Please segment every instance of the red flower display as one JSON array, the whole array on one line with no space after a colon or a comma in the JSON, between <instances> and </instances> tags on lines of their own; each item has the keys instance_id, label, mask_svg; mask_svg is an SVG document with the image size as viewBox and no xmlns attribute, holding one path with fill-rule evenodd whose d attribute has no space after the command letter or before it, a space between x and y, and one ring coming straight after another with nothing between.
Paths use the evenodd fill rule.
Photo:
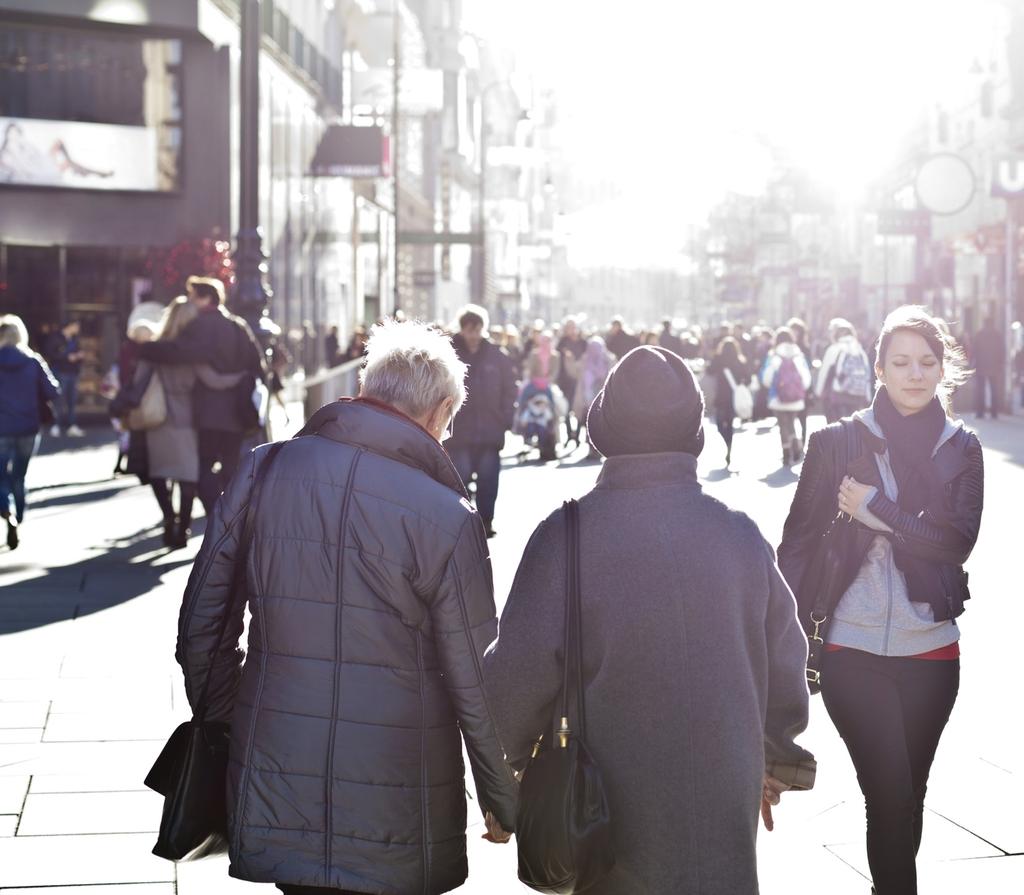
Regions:
<instances>
[{"instance_id":1,"label":"red flower display","mask_svg":"<svg viewBox=\"0 0 1024 895\"><path fill-rule=\"evenodd\" d=\"M219 278L229 290L235 279L232 261L230 257L230 243L218 237L182 240L172 246L154 251L147 264L147 272L157 289L172 294L184 293L185 281L191 276L201 276Z\"/></svg>"}]
</instances>

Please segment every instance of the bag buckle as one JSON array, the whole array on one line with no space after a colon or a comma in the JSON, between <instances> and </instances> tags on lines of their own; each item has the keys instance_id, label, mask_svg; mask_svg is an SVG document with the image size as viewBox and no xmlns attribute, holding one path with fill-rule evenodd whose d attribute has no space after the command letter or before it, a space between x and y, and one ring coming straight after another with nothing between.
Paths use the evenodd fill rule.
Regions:
<instances>
[{"instance_id":1,"label":"bag buckle","mask_svg":"<svg viewBox=\"0 0 1024 895\"><path fill-rule=\"evenodd\" d=\"M820 686L821 678L820 672L821 671L807 667L806 670L806 678L808 683Z\"/></svg>"},{"instance_id":2,"label":"bag buckle","mask_svg":"<svg viewBox=\"0 0 1024 895\"><path fill-rule=\"evenodd\" d=\"M824 642L820 634L821 627L828 619L828 615L823 615L818 619L813 611L810 617L812 622L814 625L814 630L810 638L813 641L824 644Z\"/></svg>"}]
</instances>

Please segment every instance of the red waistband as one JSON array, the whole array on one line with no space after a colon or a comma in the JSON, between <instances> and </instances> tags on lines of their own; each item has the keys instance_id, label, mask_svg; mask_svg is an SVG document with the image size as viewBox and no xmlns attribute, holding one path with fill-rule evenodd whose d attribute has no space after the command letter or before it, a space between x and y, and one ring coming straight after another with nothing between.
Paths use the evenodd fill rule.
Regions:
<instances>
[{"instance_id":1,"label":"red waistband","mask_svg":"<svg viewBox=\"0 0 1024 895\"><path fill-rule=\"evenodd\" d=\"M948 661L960 658L959 641L927 652L901 658L909 658L927 660L943 660ZM839 651L848 648L840 645L826 644L826 651L831 652Z\"/></svg>"}]
</instances>

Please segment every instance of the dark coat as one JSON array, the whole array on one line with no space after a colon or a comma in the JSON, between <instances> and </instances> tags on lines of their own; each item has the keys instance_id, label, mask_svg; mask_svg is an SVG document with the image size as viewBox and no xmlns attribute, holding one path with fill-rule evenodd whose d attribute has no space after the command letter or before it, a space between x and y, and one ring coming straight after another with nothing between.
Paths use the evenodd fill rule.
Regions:
<instances>
[{"instance_id":1,"label":"dark coat","mask_svg":"<svg viewBox=\"0 0 1024 895\"><path fill-rule=\"evenodd\" d=\"M611 457L606 461L596 487L580 500L583 656L588 744L601 771L609 799L616 859L615 871L587 895L735 895L757 892L755 845L763 775L768 767L779 777L806 787L813 781L813 759L793 741L807 724L809 699L805 678L806 642L798 624L793 599L755 522L701 492L693 455L676 453ZM500 734L514 764L522 764L539 733L550 732L560 685L566 571L564 513L559 509L537 528L527 547L499 625L499 638L484 658L484 671Z\"/></svg>"},{"instance_id":2,"label":"dark coat","mask_svg":"<svg viewBox=\"0 0 1024 895\"><path fill-rule=\"evenodd\" d=\"M213 670L210 718L233 720L228 785L231 874L241 879L395 895L442 893L461 885L467 876L466 817L461 728L476 781L478 804L512 830L516 789L495 732L483 687L480 657L497 632L490 565L483 528L445 451L424 430L398 412L364 401L343 400L323 407L300 434L279 452L265 480L247 567L247 596L252 615L245 666L236 644L242 631L243 607L229 593L239 534L254 475L267 449L253 451L218 503L188 585L180 618L178 652L191 702L201 690L221 618L231 612L227 635Z\"/></svg>"},{"instance_id":3,"label":"dark coat","mask_svg":"<svg viewBox=\"0 0 1024 895\"><path fill-rule=\"evenodd\" d=\"M77 336L67 337L62 331L58 330L49 337L44 347L44 353L55 373L63 375L79 375L83 361L79 360L71 361L70 355L80 353L80 344Z\"/></svg>"},{"instance_id":4,"label":"dark coat","mask_svg":"<svg viewBox=\"0 0 1024 895\"><path fill-rule=\"evenodd\" d=\"M499 348L486 339L482 341L476 354L471 354L460 334L456 334L452 340L459 358L469 366L466 382L467 399L456 418L452 436L446 444L449 449L484 446L500 449L504 442L506 432L512 427L517 389L513 364Z\"/></svg>"},{"instance_id":5,"label":"dark coat","mask_svg":"<svg viewBox=\"0 0 1024 895\"><path fill-rule=\"evenodd\" d=\"M0 436L29 436L37 434L41 428L40 409L40 398L51 401L60 396L60 390L47 365L39 356L11 345L0 347Z\"/></svg>"},{"instance_id":6,"label":"dark coat","mask_svg":"<svg viewBox=\"0 0 1024 895\"><path fill-rule=\"evenodd\" d=\"M800 618L806 629L816 592L815 560L819 557L821 537L838 511L837 496L842 479L847 475L879 489L867 508L894 531L884 535L899 542L902 549L929 562L934 592L946 598L935 609L935 621L959 617L970 594L964 566L978 538L983 507L984 473L982 448L976 434L962 427L940 447L933 461L944 490L940 504L928 508L915 518L886 497L874 455L885 451L885 443L856 418L844 419L812 434L807 445L806 457L778 551L779 565L800 604ZM850 523L850 537L854 538L835 592L841 595L852 585L876 537L882 534L855 521ZM858 447L850 457L845 431L855 426Z\"/></svg>"},{"instance_id":7,"label":"dark coat","mask_svg":"<svg viewBox=\"0 0 1024 895\"><path fill-rule=\"evenodd\" d=\"M251 397L256 379L265 379L262 351L246 322L219 308L204 311L183 330L176 340L160 340L140 345L140 357L158 364L207 364L216 372L225 374L244 373L248 374L236 387L222 389L211 388L199 379L194 390L194 422L197 430L214 430L232 432L244 432L254 427Z\"/></svg>"}]
</instances>

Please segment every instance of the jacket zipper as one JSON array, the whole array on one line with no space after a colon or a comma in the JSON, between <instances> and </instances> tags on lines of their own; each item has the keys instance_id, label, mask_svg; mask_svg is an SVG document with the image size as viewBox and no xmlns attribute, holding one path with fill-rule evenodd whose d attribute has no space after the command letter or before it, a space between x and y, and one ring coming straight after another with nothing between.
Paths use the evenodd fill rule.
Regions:
<instances>
[{"instance_id":1,"label":"jacket zipper","mask_svg":"<svg viewBox=\"0 0 1024 895\"><path fill-rule=\"evenodd\" d=\"M893 570L894 558L891 546L889 548L886 566L887 594L887 611L882 654L888 655L891 627L894 597L893 590Z\"/></svg>"},{"instance_id":2,"label":"jacket zipper","mask_svg":"<svg viewBox=\"0 0 1024 895\"><path fill-rule=\"evenodd\" d=\"M325 785L326 831L324 873L324 885L329 887L331 883L330 876L331 859L333 851L333 776L335 744L339 710L341 663L342 653L342 585L345 562L345 545L347 526L354 476L363 452L362 448L357 448L347 478L339 532L337 589L336 598L336 664L333 681L332 715L329 736Z\"/></svg>"}]
</instances>

